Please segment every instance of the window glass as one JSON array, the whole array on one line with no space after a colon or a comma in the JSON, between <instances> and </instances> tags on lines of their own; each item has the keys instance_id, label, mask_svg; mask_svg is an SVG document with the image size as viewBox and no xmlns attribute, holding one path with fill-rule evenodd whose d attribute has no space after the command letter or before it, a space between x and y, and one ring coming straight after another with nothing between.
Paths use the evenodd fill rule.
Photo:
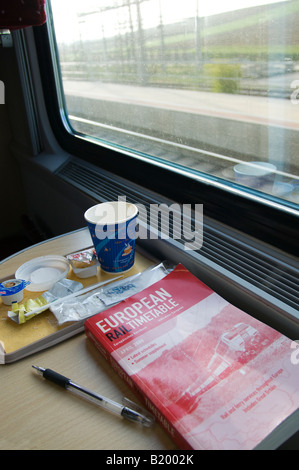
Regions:
<instances>
[{"instance_id":1,"label":"window glass","mask_svg":"<svg viewBox=\"0 0 299 470\"><path fill-rule=\"evenodd\" d=\"M256 0L211 0L207 2L196 0L173 1L165 0L51 0L51 5L67 113L73 131L116 145L120 149L128 149L153 159L166 161L171 166L188 168L193 174L200 172L234 187L249 188L280 199L288 206L299 203L299 138L299 0L276 1Z\"/></svg>"}]
</instances>

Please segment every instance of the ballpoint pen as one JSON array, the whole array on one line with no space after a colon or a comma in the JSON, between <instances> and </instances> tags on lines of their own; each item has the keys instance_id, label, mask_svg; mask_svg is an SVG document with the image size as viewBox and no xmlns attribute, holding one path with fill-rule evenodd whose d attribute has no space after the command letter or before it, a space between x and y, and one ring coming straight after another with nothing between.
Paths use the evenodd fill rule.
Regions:
<instances>
[{"instance_id":1,"label":"ballpoint pen","mask_svg":"<svg viewBox=\"0 0 299 470\"><path fill-rule=\"evenodd\" d=\"M77 384L66 377L50 369L45 369L45 368L33 365L32 367L38 371L44 378L74 393L79 396L84 398L101 407L106 410L125 418L136 423L139 423L147 427L151 427L154 422L154 417L144 409L126 398L123 399L128 406L118 403L108 398L104 397Z\"/></svg>"}]
</instances>

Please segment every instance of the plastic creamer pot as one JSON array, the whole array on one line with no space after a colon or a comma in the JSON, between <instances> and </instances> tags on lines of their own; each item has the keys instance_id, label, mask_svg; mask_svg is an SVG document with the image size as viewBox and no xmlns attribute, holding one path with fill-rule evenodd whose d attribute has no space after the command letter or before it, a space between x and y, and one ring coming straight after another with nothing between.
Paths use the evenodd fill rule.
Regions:
<instances>
[{"instance_id":1,"label":"plastic creamer pot","mask_svg":"<svg viewBox=\"0 0 299 470\"><path fill-rule=\"evenodd\" d=\"M23 291L26 286L30 284L30 282L27 282L23 280L17 279L9 279L11 280L7 280L0 284L0 294L2 298L2 301L4 305L10 305L14 302L20 302L23 298Z\"/></svg>"}]
</instances>

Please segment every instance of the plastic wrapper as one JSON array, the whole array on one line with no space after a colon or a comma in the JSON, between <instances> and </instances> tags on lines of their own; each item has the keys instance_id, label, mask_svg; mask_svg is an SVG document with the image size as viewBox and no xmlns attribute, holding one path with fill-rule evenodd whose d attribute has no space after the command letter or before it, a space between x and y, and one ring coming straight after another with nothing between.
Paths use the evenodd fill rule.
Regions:
<instances>
[{"instance_id":1,"label":"plastic wrapper","mask_svg":"<svg viewBox=\"0 0 299 470\"><path fill-rule=\"evenodd\" d=\"M74 266L78 268L84 268L89 266L93 264L96 260L95 250L93 249L90 249L78 252L67 255L66 258L71 262L72 266Z\"/></svg>"},{"instance_id":2,"label":"plastic wrapper","mask_svg":"<svg viewBox=\"0 0 299 470\"><path fill-rule=\"evenodd\" d=\"M55 301L60 298L62 298L82 289L83 285L78 282L66 279L61 279L63 280L57 282L50 290L45 292L37 298L33 299L29 299L22 303L14 302L12 305L12 311L8 312L8 316L14 321L19 324L23 324L24 323L48 308L50 303Z\"/></svg>"},{"instance_id":3,"label":"plastic wrapper","mask_svg":"<svg viewBox=\"0 0 299 470\"><path fill-rule=\"evenodd\" d=\"M64 301L57 302L49 308L53 313L58 321L59 325L68 322L80 321L98 313L148 287L152 284L162 279L173 270L175 266L167 262L162 263L150 268L139 274L111 283L107 286L101 288L84 295Z\"/></svg>"}]
</instances>

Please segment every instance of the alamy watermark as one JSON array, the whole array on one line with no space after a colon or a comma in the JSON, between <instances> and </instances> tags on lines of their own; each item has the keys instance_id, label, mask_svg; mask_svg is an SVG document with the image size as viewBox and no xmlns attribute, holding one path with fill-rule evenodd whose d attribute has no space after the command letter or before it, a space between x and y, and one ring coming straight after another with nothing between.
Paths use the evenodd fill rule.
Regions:
<instances>
[{"instance_id":1,"label":"alamy watermark","mask_svg":"<svg viewBox=\"0 0 299 470\"><path fill-rule=\"evenodd\" d=\"M291 355L291 363L294 365L298 365L299 363L299 340L295 340L297 341L292 341L291 345L291 349L294 350Z\"/></svg>"},{"instance_id":2,"label":"alamy watermark","mask_svg":"<svg viewBox=\"0 0 299 470\"><path fill-rule=\"evenodd\" d=\"M5 87L4 82L0 80L0 105L3 104L5 104Z\"/></svg>"},{"instance_id":3,"label":"alamy watermark","mask_svg":"<svg viewBox=\"0 0 299 470\"><path fill-rule=\"evenodd\" d=\"M291 93L291 103L294 104L299 104L299 80L293 80L291 84L291 88L295 90Z\"/></svg>"},{"instance_id":4,"label":"alamy watermark","mask_svg":"<svg viewBox=\"0 0 299 470\"><path fill-rule=\"evenodd\" d=\"M202 247L203 241L203 204L197 204L193 205L175 203L168 205L164 203L158 204L150 204L147 207L140 203L134 203L138 210L138 217L136 226L136 219L129 221L123 226L121 230L112 223L108 225L101 222L107 216L107 212L96 211L97 221L95 232L96 237L102 240L106 238L116 239L114 238L123 239L127 238L134 239L160 239L165 240L170 239L183 241L185 250L198 250ZM109 219L113 220L117 220L114 213L114 207L111 203L109 206ZM120 195L117 202L126 202L126 197Z\"/></svg>"}]
</instances>

